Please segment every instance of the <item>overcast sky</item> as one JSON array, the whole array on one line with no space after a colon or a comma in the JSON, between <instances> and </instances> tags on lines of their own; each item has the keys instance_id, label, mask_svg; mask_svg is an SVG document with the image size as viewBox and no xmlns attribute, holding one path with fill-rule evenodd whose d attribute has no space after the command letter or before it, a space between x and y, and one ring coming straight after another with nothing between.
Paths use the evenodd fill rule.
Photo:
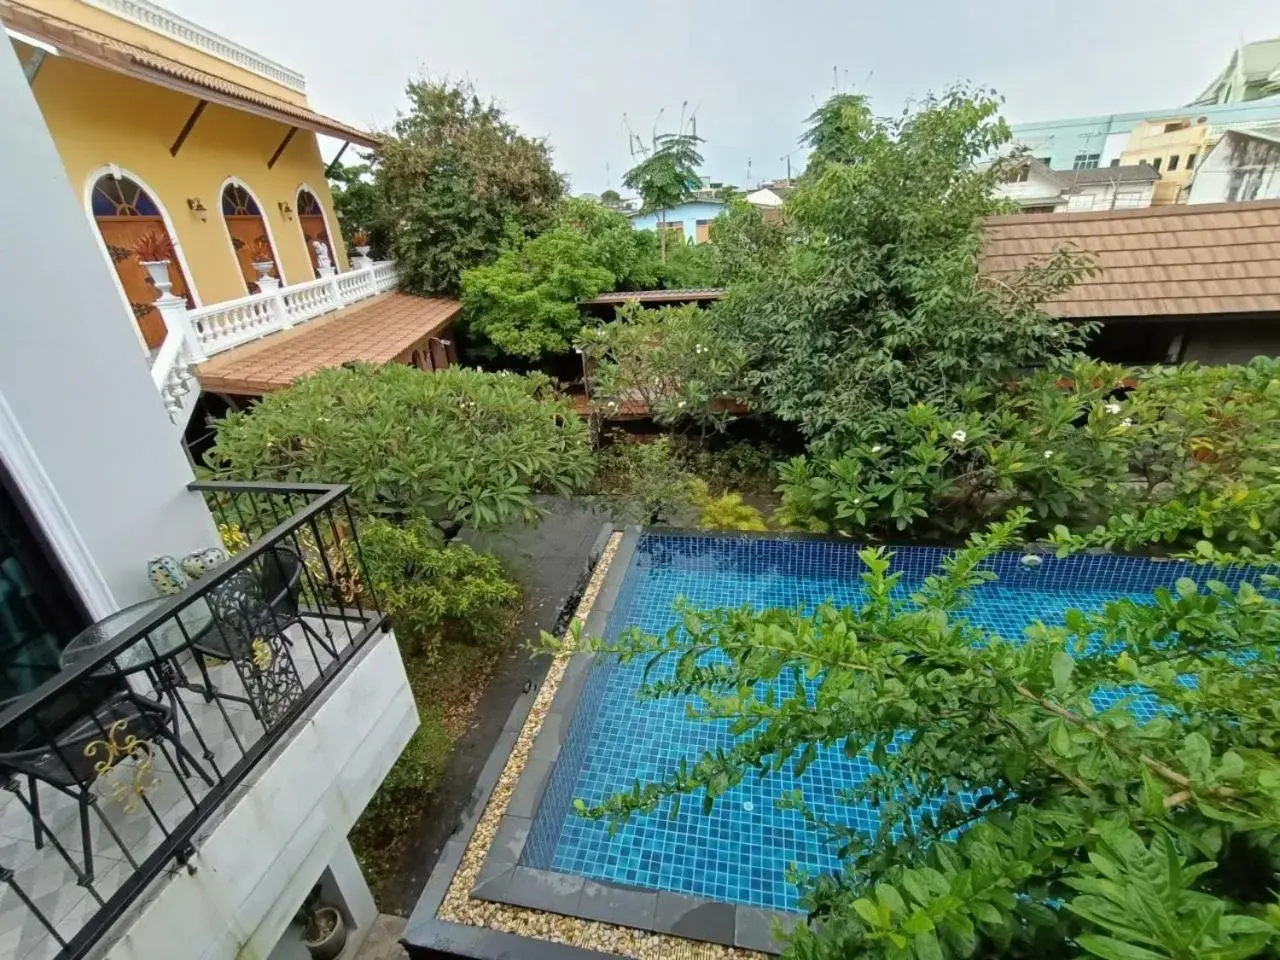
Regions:
<instances>
[{"instance_id":1,"label":"overcast sky","mask_svg":"<svg viewBox=\"0 0 1280 960\"><path fill-rule=\"evenodd\" d=\"M757 0L654 0L628 4L608 0L159 0L171 9L306 75L312 108L353 124L385 128L404 105L405 79L420 74L468 78L485 95L497 98L523 132L550 140L557 167L568 174L575 193L615 187L630 163L623 115L637 133L648 134L660 109L665 111L659 130L678 122L683 100L696 114L709 176L742 185L783 175L806 116L835 87L867 92L879 113L893 113L908 99L962 78L997 88L1007 99L1006 116L1012 122L1163 108L1184 104L1209 84L1240 40L1280 36L1278 0L1160 0L1154 3L1124 3L1117 0L796 0L786 3Z\"/></svg>"}]
</instances>

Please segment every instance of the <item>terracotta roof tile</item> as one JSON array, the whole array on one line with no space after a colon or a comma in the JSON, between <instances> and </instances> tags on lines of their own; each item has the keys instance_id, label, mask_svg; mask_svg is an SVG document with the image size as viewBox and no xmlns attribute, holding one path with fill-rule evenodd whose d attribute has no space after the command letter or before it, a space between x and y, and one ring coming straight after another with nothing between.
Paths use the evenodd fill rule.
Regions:
<instances>
[{"instance_id":1,"label":"terracotta roof tile","mask_svg":"<svg viewBox=\"0 0 1280 960\"><path fill-rule=\"evenodd\" d=\"M1280 200L1247 203L1154 207L1145 209L1074 214L1020 214L991 218L987 223L982 262L983 271L994 276L1013 272L1061 247L1076 247L1093 253L1100 273L1087 278L1048 307L1056 315L1089 318L1176 316L1280 312Z\"/></svg>"},{"instance_id":2,"label":"terracotta roof tile","mask_svg":"<svg viewBox=\"0 0 1280 960\"><path fill-rule=\"evenodd\" d=\"M375 146L380 142L374 135L297 105L186 65L141 46L123 41L35 9L15 0L0 0L0 21L21 32L50 42L63 54L104 69L126 74L150 82L183 90L191 95L269 117L283 123L304 128L367 146Z\"/></svg>"},{"instance_id":3,"label":"terracotta roof tile","mask_svg":"<svg viewBox=\"0 0 1280 960\"><path fill-rule=\"evenodd\" d=\"M441 335L452 324L462 307L458 301L392 293L375 297L287 331L276 333L216 356L195 368L197 378L205 389L221 393L257 395L286 387L301 376L350 361L363 361L375 364L389 363L418 349L425 349L428 340Z\"/></svg>"}]
</instances>

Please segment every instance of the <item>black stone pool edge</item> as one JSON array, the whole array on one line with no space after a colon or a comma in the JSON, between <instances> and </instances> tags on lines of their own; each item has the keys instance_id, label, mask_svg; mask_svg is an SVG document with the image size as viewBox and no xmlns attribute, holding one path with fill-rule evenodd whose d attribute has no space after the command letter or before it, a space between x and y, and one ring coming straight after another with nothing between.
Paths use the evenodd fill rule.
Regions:
<instances>
[{"instance_id":1,"label":"black stone pool edge","mask_svg":"<svg viewBox=\"0 0 1280 960\"><path fill-rule=\"evenodd\" d=\"M683 938L774 954L782 951L772 932L774 920L790 931L803 915L591 880L575 875L520 866L519 861L561 745L574 716L594 654L572 656L478 876L470 897ZM444 954L490 960L514 956L536 960L584 960L612 955L441 920L436 916L492 792L525 723L538 691L534 688L517 701L481 773L467 813L454 837L447 843L408 922L403 941L411 958ZM643 530L632 526L626 529L584 626L593 635L603 634ZM593 549L591 567L596 563L614 528L605 528Z\"/></svg>"}]
</instances>

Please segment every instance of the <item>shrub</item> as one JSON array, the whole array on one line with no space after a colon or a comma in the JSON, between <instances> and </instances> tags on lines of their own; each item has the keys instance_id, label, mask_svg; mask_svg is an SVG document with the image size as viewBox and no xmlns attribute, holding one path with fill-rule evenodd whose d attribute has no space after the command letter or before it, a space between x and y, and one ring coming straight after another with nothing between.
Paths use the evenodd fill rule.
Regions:
<instances>
[{"instance_id":1,"label":"shrub","mask_svg":"<svg viewBox=\"0 0 1280 960\"><path fill-rule=\"evenodd\" d=\"M675 456L671 439L664 437L645 442L628 442L624 437L617 437L614 442L602 449L598 456L596 493L618 520L629 523L650 524L689 525L696 514L691 499L691 485L694 479Z\"/></svg>"},{"instance_id":2,"label":"shrub","mask_svg":"<svg viewBox=\"0 0 1280 960\"><path fill-rule=\"evenodd\" d=\"M542 637L549 649L593 649L645 661L675 660L669 679L644 683L641 696L690 695L689 712L738 733L734 747L682 760L661 779L577 808L583 816L613 821L668 810L683 797L698 795L707 810L739 783L791 766L800 778L822 748L869 760L875 772L845 789L849 801L874 806L880 821L872 833L851 829L806 803L802 788L781 797L830 843L844 869L800 880L809 919L791 938L787 956L800 960L1008 957L1197 960L1275 956L1280 942L1280 911L1274 879L1280 862L1280 670L1280 603L1271 577L1264 589L1180 580L1175 591L1157 590L1150 605L1118 600L1097 613L1066 611L1063 622L1033 627L1024 638L1001 638L964 615L966 598L994 576L985 565L995 551L1013 546L1027 515L1021 510L954 555L908 599L884 548L861 550L867 599L859 608L683 611L683 628L655 638L634 627L615 642ZM1132 711L1130 700L1099 710L1098 697L1119 690L1143 692L1153 710Z\"/></svg>"},{"instance_id":3,"label":"shrub","mask_svg":"<svg viewBox=\"0 0 1280 960\"><path fill-rule=\"evenodd\" d=\"M541 490L565 495L584 487L591 477L592 463L586 426L563 399L556 398L545 377L490 374L459 368L427 373L397 363L380 368L364 366L323 370L264 398L248 411L231 413L217 425L216 440L205 459L218 478L226 479L350 484L352 504L362 512L398 519L428 518L447 530L463 524L488 528L518 519L537 519L530 495Z\"/></svg>"},{"instance_id":4,"label":"shrub","mask_svg":"<svg viewBox=\"0 0 1280 960\"><path fill-rule=\"evenodd\" d=\"M697 522L700 528L710 530L728 530L746 532L760 532L768 529L763 514L756 508L744 503L740 494L733 492L726 492L718 496L712 495L705 480L697 479L691 484L691 500L699 512Z\"/></svg>"},{"instance_id":5,"label":"shrub","mask_svg":"<svg viewBox=\"0 0 1280 960\"><path fill-rule=\"evenodd\" d=\"M422 520L400 526L376 518L363 526L361 547L372 588L383 607L392 617L399 640L419 654L430 654L441 639L484 640L502 618L503 611L518 599L520 592L516 584L507 578L498 559L459 543L443 545L438 529Z\"/></svg>"}]
</instances>

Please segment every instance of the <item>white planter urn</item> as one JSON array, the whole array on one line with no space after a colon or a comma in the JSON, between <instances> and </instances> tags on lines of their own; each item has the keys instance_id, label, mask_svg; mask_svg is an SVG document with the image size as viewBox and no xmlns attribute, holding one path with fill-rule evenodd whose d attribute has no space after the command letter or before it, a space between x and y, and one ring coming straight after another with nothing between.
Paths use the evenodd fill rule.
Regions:
<instances>
[{"instance_id":1,"label":"white planter urn","mask_svg":"<svg viewBox=\"0 0 1280 960\"><path fill-rule=\"evenodd\" d=\"M361 258L367 258L371 248L369 245L363 245L361 246L356 246L355 249Z\"/></svg>"},{"instance_id":2,"label":"white planter urn","mask_svg":"<svg viewBox=\"0 0 1280 960\"><path fill-rule=\"evenodd\" d=\"M271 261L256 261L252 263L253 268L258 272L257 282L260 290L264 292L274 291L279 288L280 283L279 279L273 276L271 272L275 264Z\"/></svg>"},{"instance_id":3,"label":"white planter urn","mask_svg":"<svg viewBox=\"0 0 1280 960\"><path fill-rule=\"evenodd\" d=\"M153 284L161 291L162 295L168 295L172 286L169 272L170 260L159 260L157 261L140 261L140 265L144 268Z\"/></svg>"}]
</instances>

